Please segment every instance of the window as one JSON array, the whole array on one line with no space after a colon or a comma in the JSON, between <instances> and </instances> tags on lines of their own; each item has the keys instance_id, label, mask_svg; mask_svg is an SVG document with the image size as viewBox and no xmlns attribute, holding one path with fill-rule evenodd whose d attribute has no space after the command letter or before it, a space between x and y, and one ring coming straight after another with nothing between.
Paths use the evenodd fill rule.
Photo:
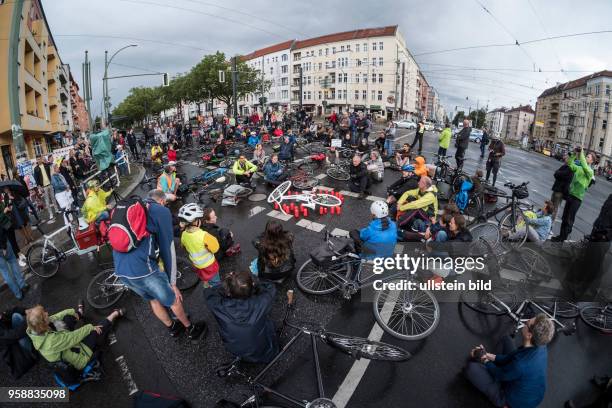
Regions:
<instances>
[{"instance_id":1,"label":"window","mask_svg":"<svg viewBox=\"0 0 612 408\"><path fill-rule=\"evenodd\" d=\"M602 120L602 130L608 129L607 128L607 120Z\"/></svg>"},{"instance_id":2,"label":"window","mask_svg":"<svg viewBox=\"0 0 612 408\"><path fill-rule=\"evenodd\" d=\"M272 76L273 72L273 67L270 67L270 73Z\"/></svg>"},{"instance_id":3,"label":"window","mask_svg":"<svg viewBox=\"0 0 612 408\"><path fill-rule=\"evenodd\" d=\"M599 109L599 101L595 101L594 104L594 110L593 108L594 113L597 113Z\"/></svg>"},{"instance_id":4,"label":"window","mask_svg":"<svg viewBox=\"0 0 612 408\"><path fill-rule=\"evenodd\" d=\"M281 58L282 61L284 62L288 60L288 56L287 54L283 54Z\"/></svg>"},{"instance_id":5,"label":"window","mask_svg":"<svg viewBox=\"0 0 612 408\"><path fill-rule=\"evenodd\" d=\"M359 100L359 91L357 90L355 90L354 98L355 100Z\"/></svg>"},{"instance_id":6,"label":"window","mask_svg":"<svg viewBox=\"0 0 612 408\"><path fill-rule=\"evenodd\" d=\"M376 98L376 92L377 91L373 90L371 92L371 100L373 100L373 102Z\"/></svg>"},{"instance_id":7,"label":"window","mask_svg":"<svg viewBox=\"0 0 612 408\"><path fill-rule=\"evenodd\" d=\"M595 95L598 96L599 96L600 92L600 88L601 88L600 84L596 84L598 85L595 85Z\"/></svg>"},{"instance_id":8,"label":"window","mask_svg":"<svg viewBox=\"0 0 612 408\"><path fill-rule=\"evenodd\" d=\"M328 56L329 54L329 50L327 47L325 50L325 56Z\"/></svg>"},{"instance_id":9,"label":"window","mask_svg":"<svg viewBox=\"0 0 612 408\"><path fill-rule=\"evenodd\" d=\"M360 81L360 74L355 74L355 83L359 83Z\"/></svg>"},{"instance_id":10,"label":"window","mask_svg":"<svg viewBox=\"0 0 612 408\"><path fill-rule=\"evenodd\" d=\"M605 102L604 107L604 112L607 113L609 112L609 102Z\"/></svg>"},{"instance_id":11,"label":"window","mask_svg":"<svg viewBox=\"0 0 612 408\"><path fill-rule=\"evenodd\" d=\"M323 63L319 62L318 67L319 71L322 70L322 64Z\"/></svg>"},{"instance_id":12,"label":"window","mask_svg":"<svg viewBox=\"0 0 612 408\"><path fill-rule=\"evenodd\" d=\"M610 95L610 89L611 91L610 86L611 85L606 85L606 92L605 90L606 95Z\"/></svg>"},{"instance_id":13,"label":"window","mask_svg":"<svg viewBox=\"0 0 612 408\"><path fill-rule=\"evenodd\" d=\"M47 148L47 152L52 152L53 150L52 144L51 141L52 140L51 137L45 137L45 143Z\"/></svg>"},{"instance_id":14,"label":"window","mask_svg":"<svg viewBox=\"0 0 612 408\"><path fill-rule=\"evenodd\" d=\"M383 74L378 74L378 79L379 83L383 83Z\"/></svg>"},{"instance_id":15,"label":"window","mask_svg":"<svg viewBox=\"0 0 612 408\"><path fill-rule=\"evenodd\" d=\"M317 50L319 51L318 54L320 56L322 56L322 49Z\"/></svg>"},{"instance_id":16,"label":"window","mask_svg":"<svg viewBox=\"0 0 612 408\"><path fill-rule=\"evenodd\" d=\"M356 52L360 52L360 44L356 44L355 46L355 50Z\"/></svg>"},{"instance_id":17,"label":"window","mask_svg":"<svg viewBox=\"0 0 612 408\"><path fill-rule=\"evenodd\" d=\"M336 54L336 47L332 47L332 53L335 54Z\"/></svg>"},{"instance_id":18,"label":"window","mask_svg":"<svg viewBox=\"0 0 612 408\"><path fill-rule=\"evenodd\" d=\"M351 51L351 47L349 43L346 47L347 51Z\"/></svg>"},{"instance_id":19,"label":"window","mask_svg":"<svg viewBox=\"0 0 612 408\"><path fill-rule=\"evenodd\" d=\"M383 97L383 91L378 91L378 101L382 101Z\"/></svg>"},{"instance_id":20,"label":"window","mask_svg":"<svg viewBox=\"0 0 612 408\"><path fill-rule=\"evenodd\" d=\"M322 98L322 91L318 91L318 99L321 100Z\"/></svg>"},{"instance_id":21,"label":"window","mask_svg":"<svg viewBox=\"0 0 612 408\"><path fill-rule=\"evenodd\" d=\"M348 74L346 73L343 74L344 79L344 83L347 83L348 81Z\"/></svg>"},{"instance_id":22,"label":"window","mask_svg":"<svg viewBox=\"0 0 612 408\"><path fill-rule=\"evenodd\" d=\"M330 99L336 99L335 96L335 90L332 89L330 93Z\"/></svg>"},{"instance_id":23,"label":"window","mask_svg":"<svg viewBox=\"0 0 612 408\"><path fill-rule=\"evenodd\" d=\"M362 90L362 98L365 102L367 99L367 92L366 90Z\"/></svg>"},{"instance_id":24,"label":"window","mask_svg":"<svg viewBox=\"0 0 612 408\"><path fill-rule=\"evenodd\" d=\"M368 51L368 45L367 43L363 43L363 51L366 52Z\"/></svg>"},{"instance_id":25,"label":"window","mask_svg":"<svg viewBox=\"0 0 612 408\"><path fill-rule=\"evenodd\" d=\"M313 92L309 91L306 93L308 94L308 98L306 99L311 100L312 100L312 93Z\"/></svg>"},{"instance_id":26,"label":"window","mask_svg":"<svg viewBox=\"0 0 612 408\"><path fill-rule=\"evenodd\" d=\"M284 74L288 73L288 65L285 65L281 66L281 73Z\"/></svg>"},{"instance_id":27,"label":"window","mask_svg":"<svg viewBox=\"0 0 612 408\"><path fill-rule=\"evenodd\" d=\"M383 49L383 42L379 42L379 43L378 47L381 52Z\"/></svg>"},{"instance_id":28,"label":"window","mask_svg":"<svg viewBox=\"0 0 612 408\"><path fill-rule=\"evenodd\" d=\"M377 44L378 43L374 42L372 44L372 51L376 51L377 49Z\"/></svg>"},{"instance_id":29,"label":"window","mask_svg":"<svg viewBox=\"0 0 612 408\"><path fill-rule=\"evenodd\" d=\"M383 66L383 57L379 57L378 61L379 65L379 66Z\"/></svg>"},{"instance_id":30,"label":"window","mask_svg":"<svg viewBox=\"0 0 612 408\"><path fill-rule=\"evenodd\" d=\"M345 48L343 44L340 48L340 52L344 52Z\"/></svg>"},{"instance_id":31,"label":"window","mask_svg":"<svg viewBox=\"0 0 612 408\"><path fill-rule=\"evenodd\" d=\"M376 61L377 62L376 58L372 58L372 66L375 66L373 67L377 66L377 65Z\"/></svg>"},{"instance_id":32,"label":"window","mask_svg":"<svg viewBox=\"0 0 612 408\"><path fill-rule=\"evenodd\" d=\"M364 73L363 76L363 82L364 84L368 82L368 78L367 74Z\"/></svg>"},{"instance_id":33,"label":"window","mask_svg":"<svg viewBox=\"0 0 612 408\"><path fill-rule=\"evenodd\" d=\"M356 66L361 66L362 64L360 59L356 59L355 62L356 62Z\"/></svg>"},{"instance_id":34,"label":"window","mask_svg":"<svg viewBox=\"0 0 612 408\"><path fill-rule=\"evenodd\" d=\"M288 90L282 90L282 98L284 99L288 99Z\"/></svg>"},{"instance_id":35,"label":"window","mask_svg":"<svg viewBox=\"0 0 612 408\"><path fill-rule=\"evenodd\" d=\"M363 58L363 65L367 66L368 64L368 58Z\"/></svg>"},{"instance_id":36,"label":"window","mask_svg":"<svg viewBox=\"0 0 612 408\"><path fill-rule=\"evenodd\" d=\"M33 144L35 156L41 156L43 155L43 151L42 146L39 139L34 139Z\"/></svg>"},{"instance_id":37,"label":"window","mask_svg":"<svg viewBox=\"0 0 612 408\"><path fill-rule=\"evenodd\" d=\"M376 83L376 74L374 73L372 73L372 83Z\"/></svg>"},{"instance_id":38,"label":"window","mask_svg":"<svg viewBox=\"0 0 612 408\"><path fill-rule=\"evenodd\" d=\"M287 77L283 77L282 79L281 77L281 86L287 86L288 84L288 79Z\"/></svg>"}]
</instances>

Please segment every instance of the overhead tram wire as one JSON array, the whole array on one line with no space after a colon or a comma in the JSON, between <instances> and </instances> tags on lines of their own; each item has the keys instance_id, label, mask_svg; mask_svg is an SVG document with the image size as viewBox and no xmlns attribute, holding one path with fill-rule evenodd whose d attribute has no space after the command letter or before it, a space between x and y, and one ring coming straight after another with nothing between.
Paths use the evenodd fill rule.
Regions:
<instances>
[{"instance_id":1,"label":"overhead tram wire","mask_svg":"<svg viewBox=\"0 0 612 408\"><path fill-rule=\"evenodd\" d=\"M54 34L53 37L72 38L107 38L125 40L146 42L165 45L170 45L174 46L194 49L196 50L210 52L212 50L195 46L179 43L165 41L146 39L141 38L129 37L107 35L85 34Z\"/></svg>"},{"instance_id":2,"label":"overhead tram wire","mask_svg":"<svg viewBox=\"0 0 612 408\"><path fill-rule=\"evenodd\" d=\"M528 3L530 7L544 34L547 36L549 35L544 25L542 20L540 18L531 0L527 0ZM565 78L567 80L569 79L568 75L564 72L559 56L554 45L551 45L551 48L559 66L559 67Z\"/></svg>"}]
</instances>

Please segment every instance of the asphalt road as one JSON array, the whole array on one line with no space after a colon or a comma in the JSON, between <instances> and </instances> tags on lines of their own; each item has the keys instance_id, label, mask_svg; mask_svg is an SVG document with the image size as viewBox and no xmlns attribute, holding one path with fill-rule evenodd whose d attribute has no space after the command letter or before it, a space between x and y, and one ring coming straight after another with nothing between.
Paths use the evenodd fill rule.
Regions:
<instances>
[{"instance_id":1,"label":"asphalt road","mask_svg":"<svg viewBox=\"0 0 612 408\"><path fill-rule=\"evenodd\" d=\"M146 303L130 293L119 302L128 309L128 317L116 325L112 342L102 357L106 373L104 381L85 385L71 395L72 405L80 407L131 407L130 396L138 389L185 397L193 407L211 408L220 397L238 401L250 391L240 381L217 378L214 373L215 366L232 359L221 344L214 320L204 304L200 286L184 294L186 308L193 320L208 322L210 330L207 337L197 344L169 338L163 326L155 319ZM483 343L492 351L498 339L510 330L509 318L486 318L453 302L441 303L441 322L432 335L421 342L402 342L383 333L382 341L400 345L413 353L413 358L405 363L358 362L324 345L319 346L326 395L345 402L340 406L363 408L386 406L455 407L486 407L488 403L459 375L467 353L473 345ZM577 320L577 332L569 337L560 335L549 347L549 383L543 407L559 407L566 399L587 395L592 391L587 380L594 375L609 374L612 357L611 337L598 334ZM335 294L319 297L303 295L291 280L280 285L272 315L275 322L280 323L284 310L284 292L291 287L298 294L296 319L318 322L337 332L367 337L377 332L370 304L356 296L348 302ZM74 306L79 298L84 298L87 283L104 262L110 262L109 253L101 253L99 259L92 256L68 259L54 278L36 281L23 303L30 305L41 303L52 312ZM222 263L222 272L246 267L257 254L250 242L263 230L272 209L266 202L243 201L238 207L224 207L214 204L221 225L231 228L243 249L241 254ZM317 394L309 342L302 338L291 353L266 375L265 381L283 391L308 400ZM537 205L549 196L552 174L560 163L552 159L510 148L502 167L501 179L516 182L531 180L531 198ZM331 230L338 228L346 231L364 226L369 218L369 201L347 197L341 216L311 215L309 219ZM574 236L588 231L612 185L603 180L599 181L587 194L588 200L580 211ZM321 242L321 233L310 230L292 219L283 222L285 228L295 233L295 249L298 266L308 259L309 252ZM9 379L5 367L0 366L0 386L52 385L51 372L42 362L17 382ZM396 172L386 171L385 183L373 186L373 195L384 196L384 186L398 177ZM470 144L466 169L477 167L478 145ZM436 134L428 133L425 138L425 152L434 152ZM16 303L10 294L5 291L0 294L0 304L9 307ZM321 184L341 190L346 189L342 184L322 177ZM181 170L191 176L203 171L186 164ZM102 318L102 314L88 310L88 318L93 321ZM257 192L270 192L260 185ZM258 366L247 367L255 373Z\"/></svg>"}]
</instances>

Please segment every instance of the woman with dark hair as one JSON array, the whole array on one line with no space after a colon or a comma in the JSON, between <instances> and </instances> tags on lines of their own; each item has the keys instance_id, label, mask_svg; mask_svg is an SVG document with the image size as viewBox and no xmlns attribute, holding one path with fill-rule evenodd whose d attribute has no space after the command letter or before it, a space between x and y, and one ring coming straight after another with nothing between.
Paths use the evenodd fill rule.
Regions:
<instances>
[{"instance_id":1,"label":"woman with dark hair","mask_svg":"<svg viewBox=\"0 0 612 408\"><path fill-rule=\"evenodd\" d=\"M209 309L214 316L218 324L221 337L226 348L229 352L247 362L260 363L267 363L275 357L279 348L274 325L269 316L276 292L274 285L269 282L257 282L249 271L229 272L223 279L222 285L205 289L204 297Z\"/></svg>"},{"instance_id":2,"label":"woman with dark hair","mask_svg":"<svg viewBox=\"0 0 612 408\"><path fill-rule=\"evenodd\" d=\"M11 207L12 209L10 216L14 230L21 230L26 241L26 246L34 241L30 227L29 228L28 201L24 197L17 192L5 187L4 192L4 203L6 207Z\"/></svg>"},{"instance_id":3,"label":"woman with dark hair","mask_svg":"<svg viewBox=\"0 0 612 408\"><path fill-rule=\"evenodd\" d=\"M233 234L229 229L220 227L217 224L217 215L213 208L208 207L203 210L203 222L201 228L215 237L219 243L221 249L214 255L218 261L227 256L232 256L239 253L241 250L240 244L233 241Z\"/></svg>"},{"instance_id":4,"label":"woman with dark hair","mask_svg":"<svg viewBox=\"0 0 612 408\"><path fill-rule=\"evenodd\" d=\"M293 234L283 229L281 224L278 221L272 220L267 223L263 234L253 244L258 251L258 256L251 264L251 271L262 279L275 280L282 280L289 276L293 271L296 261L292 246L293 240Z\"/></svg>"}]
</instances>

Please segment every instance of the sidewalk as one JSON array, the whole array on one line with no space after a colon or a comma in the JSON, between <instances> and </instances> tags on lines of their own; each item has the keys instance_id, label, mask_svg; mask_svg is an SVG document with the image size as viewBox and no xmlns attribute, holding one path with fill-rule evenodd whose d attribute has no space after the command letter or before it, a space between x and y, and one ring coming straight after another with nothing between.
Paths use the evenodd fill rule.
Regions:
<instances>
[{"instance_id":1,"label":"sidewalk","mask_svg":"<svg viewBox=\"0 0 612 408\"><path fill-rule=\"evenodd\" d=\"M36 240L27 246L21 234L17 234L18 244L20 245L21 253L26 254L31 245L41 241L43 236L43 232L49 234L63 227L63 220L61 216L57 215L54 219L50 221L46 218L48 214L47 210L39 211L39 215L41 216L40 229L36 226L32 226L32 234ZM133 190L137 187L143 176L145 171L144 167L132 165L132 174L120 178L121 184L116 190L121 196L125 197L131 194ZM60 248L69 241L68 235L60 234L54 244ZM26 266L23 270L24 276L27 282L31 279L33 275ZM9 288L4 282L2 276L0 276L0 292Z\"/></svg>"}]
</instances>

